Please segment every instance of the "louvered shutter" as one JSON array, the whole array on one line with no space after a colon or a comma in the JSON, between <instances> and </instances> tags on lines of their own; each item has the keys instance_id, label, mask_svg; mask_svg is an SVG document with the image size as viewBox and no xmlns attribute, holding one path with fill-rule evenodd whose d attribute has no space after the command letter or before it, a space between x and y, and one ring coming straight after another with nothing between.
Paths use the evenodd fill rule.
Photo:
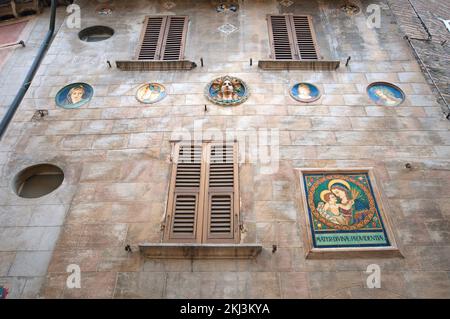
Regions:
<instances>
[{"instance_id":1,"label":"louvered shutter","mask_svg":"<svg viewBox=\"0 0 450 319\"><path fill-rule=\"evenodd\" d=\"M184 49L187 32L188 18L187 16L147 16L144 22L144 26L142 30L137 56L137 60L180 60L184 58Z\"/></svg>"},{"instance_id":2,"label":"louvered shutter","mask_svg":"<svg viewBox=\"0 0 450 319\"><path fill-rule=\"evenodd\" d=\"M161 51L161 60L182 60L184 57L184 48L187 31L188 17L184 16L168 16L165 31L163 43Z\"/></svg>"},{"instance_id":3,"label":"louvered shutter","mask_svg":"<svg viewBox=\"0 0 450 319\"><path fill-rule=\"evenodd\" d=\"M222 242L233 242L237 235L238 211L237 204L238 206L237 191L238 187L237 182L237 155L235 143L227 144L210 144L207 149L208 155L207 184L207 193L205 197L208 201L204 208L208 209L204 215L206 219L205 223L204 240L211 242L217 241Z\"/></svg>"},{"instance_id":4,"label":"louvered shutter","mask_svg":"<svg viewBox=\"0 0 450 319\"><path fill-rule=\"evenodd\" d=\"M288 15L268 15L269 36L271 45L272 53L272 58L278 60L289 60L298 59L298 55L296 55L295 42L293 36L290 18Z\"/></svg>"},{"instance_id":5,"label":"louvered shutter","mask_svg":"<svg viewBox=\"0 0 450 319\"><path fill-rule=\"evenodd\" d=\"M159 60L162 45L162 41L164 34L165 26L167 18L163 16L149 16L145 18L144 25L141 35L140 44L138 49L137 60Z\"/></svg>"},{"instance_id":6,"label":"louvered shutter","mask_svg":"<svg viewBox=\"0 0 450 319\"><path fill-rule=\"evenodd\" d=\"M202 187L202 170L203 154L202 145L178 145L177 152L175 159L176 164L174 168L171 188L169 196L169 205L168 209L169 215L169 241L174 239L178 241L182 240L195 241L200 238L201 234L198 229L202 222L199 212L203 210L203 197L200 191Z\"/></svg>"},{"instance_id":7,"label":"louvered shutter","mask_svg":"<svg viewBox=\"0 0 450 319\"><path fill-rule=\"evenodd\" d=\"M293 24L292 23L299 53L300 59L305 60L317 60L318 57L315 40L315 36L312 24L311 17L307 16L291 16Z\"/></svg>"},{"instance_id":8,"label":"louvered shutter","mask_svg":"<svg viewBox=\"0 0 450 319\"><path fill-rule=\"evenodd\" d=\"M317 60L318 56L314 30L313 27L311 17L298 15L286 14L284 15L269 15L268 17L269 35L272 53L272 58L276 60Z\"/></svg>"}]
</instances>

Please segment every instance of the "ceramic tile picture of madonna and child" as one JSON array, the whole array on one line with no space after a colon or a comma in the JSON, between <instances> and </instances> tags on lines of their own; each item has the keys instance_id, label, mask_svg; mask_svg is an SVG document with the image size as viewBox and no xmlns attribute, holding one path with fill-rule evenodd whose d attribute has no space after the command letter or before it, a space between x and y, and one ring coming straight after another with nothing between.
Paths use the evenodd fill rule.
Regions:
<instances>
[{"instance_id":1,"label":"ceramic tile picture of madonna and child","mask_svg":"<svg viewBox=\"0 0 450 319\"><path fill-rule=\"evenodd\" d=\"M374 190L373 178L369 171L314 171L302 170L300 182L304 193L304 200L311 239L312 248L393 248L392 236L387 229L385 217L377 194Z\"/></svg>"},{"instance_id":2,"label":"ceramic tile picture of madonna and child","mask_svg":"<svg viewBox=\"0 0 450 319\"><path fill-rule=\"evenodd\" d=\"M58 106L67 109L73 109L78 108L88 103L92 99L94 90L89 84L83 83L72 83L62 88L57 94L55 98L55 101Z\"/></svg>"}]
</instances>

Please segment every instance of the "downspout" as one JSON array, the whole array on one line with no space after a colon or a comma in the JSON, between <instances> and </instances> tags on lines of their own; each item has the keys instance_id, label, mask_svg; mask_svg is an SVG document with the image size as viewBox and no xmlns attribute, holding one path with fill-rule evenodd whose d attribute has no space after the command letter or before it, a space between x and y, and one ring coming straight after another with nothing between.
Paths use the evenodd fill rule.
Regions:
<instances>
[{"instance_id":1,"label":"downspout","mask_svg":"<svg viewBox=\"0 0 450 319\"><path fill-rule=\"evenodd\" d=\"M39 67L49 47L54 34L55 27L56 9L56 0L51 0L51 14L50 18L49 29L34 61L13 101L9 107L0 124L0 141L6 131L8 126L24 97Z\"/></svg>"}]
</instances>

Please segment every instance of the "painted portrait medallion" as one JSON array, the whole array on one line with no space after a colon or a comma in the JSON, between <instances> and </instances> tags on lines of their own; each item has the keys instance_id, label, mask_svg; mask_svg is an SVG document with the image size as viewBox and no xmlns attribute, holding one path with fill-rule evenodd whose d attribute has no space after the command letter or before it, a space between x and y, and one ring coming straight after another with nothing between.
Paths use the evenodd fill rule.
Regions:
<instances>
[{"instance_id":1,"label":"painted portrait medallion","mask_svg":"<svg viewBox=\"0 0 450 319\"><path fill-rule=\"evenodd\" d=\"M57 94L55 98L56 104L60 107L67 109L73 109L78 108L88 103L92 98L94 90L89 84L83 83L72 83L62 88Z\"/></svg>"},{"instance_id":2,"label":"painted portrait medallion","mask_svg":"<svg viewBox=\"0 0 450 319\"><path fill-rule=\"evenodd\" d=\"M303 180L312 236L313 247L322 248L365 247L383 247L391 246L373 190L369 174L364 172L352 173L325 173L303 173Z\"/></svg>"},{"instance_id":3,"label":"painted portrait medallion","mask_svg":"<svg viewBox=\"0 0 450 319\"><path fill-rule=\"evenodd\" d=\"M205 90L205 94L210 101L216 104L225 106L229 106L238 105L246 101L249 94L247 85L241 80L237 78L233 77L227 75L219 78L215 79L208 84Z\"/></svg>"},{"instance_id":4,"label":"painted portrait medallion","mask_svg":"<svg viewBox=\"0 0 450 319\"><path fill-rule=\"evenodd\" d=\"M389 83L383 82L376 82L369 85L367 89L367 92L371 100L375 102L377 105L386 106L397 106L401 104L405 99L405 95L401 89L394 85Z\"/></svg>"},{"instance_id":5,"label":"painted portrait medallion","mask_svg":"<svg viewBox=\"0 0 450 319\"><path fill-rule=\"evenodd\" d=\"M140 102L146 104L151 104L156 103L164 99L167 95L166 90L164 86L158 83L148 83L141 85L137 90L136 95L136 99Z\"/></svg>"},{"instance_id":6,"label":"painted portrait medallion","mask_svg":"<svg viewBox=\"0 0 450 319\"><path fill-rule=\"evenodd\" d=\"M302 102L307 103L313 102L319 99L321 95L320 90L314 85L309 83L303 82L302 83L298 83L292 86L290 90L290 93L291 97L298 101Z\"/></svg>"}]
</instances>

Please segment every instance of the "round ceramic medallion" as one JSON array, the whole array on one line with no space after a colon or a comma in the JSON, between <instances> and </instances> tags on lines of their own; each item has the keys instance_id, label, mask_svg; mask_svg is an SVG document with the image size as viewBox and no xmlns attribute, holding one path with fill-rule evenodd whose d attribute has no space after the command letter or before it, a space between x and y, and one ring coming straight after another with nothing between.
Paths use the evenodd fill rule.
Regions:
<instances>
[{"instance_id":1,"label":"round ceramic medallion","mask_svg":"<svg viewBox=\"0 0 450 319\"><path fill-rule=\"evenodd\" d=\"M91 99L94 91L92 87L88 84L79 82L80 83L73 83L66 86L61 89L57 94L55 98L55 101L58 106L67 109L73 109L78 108L88 103Z\"/></svg>"},{"instance_id":2,"label":"round ceramic medallion","mask_svg":"<svg viewBox=\"0 0 450 319\"><path fill-rule=\"evenodd\" d=\"M370 99L378 105L385 106L397 106L401 104L405 99L405 95L402 90L398 87L392 84L384 82L376 82L369 85L367 89L368 94Z\"/></svg>"},{"instance_id":3,"label":"round ceramic medallion","mask_svg":"<svg viewBox=\"0 0 450 319\"><path fill-rule=\"evenodd\" d=\"M309 103L315 101L319 99L321 95L320 90L314 85L309 83L303 82L301 83L297 83L292 86L290 90L290 93L291 97L298 101L306 103Z\"/></svg>"},{"instance_id":4,"label":"round ceramic medallion","mask_svg":"<svg viewBox=\"0 0 450 319\"><path fill-rule=\"evenodd\" d=\"M167 95L166 90L164 86L158 83L148 83L141 85L137 90L136 95L136 99L140 102L146 104L151 104L156 103L164 99Z\"/></svg>"},{"instance_id":5,"label":"round ceramic medallion","mask_svg":"<svg viewBox=\"0 0 450 319\"><path fill-rule=\"evenodd\" d=\"M208 84L205 90L205 94L210 101L216 104L225 106L229 106L238 105L246 101L249 94L247 85L240 79L229 75L221 77L215 79Z\"/></svg>"}]
</instances>

